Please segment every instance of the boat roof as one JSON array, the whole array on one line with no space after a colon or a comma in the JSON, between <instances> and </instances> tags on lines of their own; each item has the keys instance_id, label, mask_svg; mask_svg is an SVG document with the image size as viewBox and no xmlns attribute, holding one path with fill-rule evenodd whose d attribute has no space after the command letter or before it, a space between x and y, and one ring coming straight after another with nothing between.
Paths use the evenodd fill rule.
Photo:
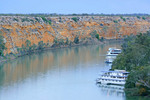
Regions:
<instances>
[{"instance_id":1,"label":"boat roof","mask_svg":"<svg viewBox=\"0 0 150 100\"><path fill-rule=\"evenodd\" d=\"M105 72L109 73L107 72L114 73L129 73L129 72L121 70L118 70L114 71L101 71L107 73Z\"/></svg>"},{"instance_id":2,"label":"boat roof","mask_svg":"<svg viewBox=\"0 0 150 100\"><path fill-rule=\"evenodd\" d=\"M113 75L101 75L104 76L110 76L121 77L129 77L127 75L125 76Z\"/></svg>"},{"instance_id":3,"label":"boat roof","mask_svg":"<svg viewBox=\"0 0 150 100\"><path fill-rule=\"evenodd\" d=\"M110 80L122 81L126 81L125 80L117 79L110 79L100 78L98 79Z\"/></svg>"},{"instance_id":4,"label":"boat roof","mask_svg":"<svg viewBox=\"0 0 150 100\"><path fill-rule=\"evenodd\" d=\"M111 49L116 50L120 50L122 49L114 48L109 48L109 50L113 50Z\"/></svg>"}]
</instances>

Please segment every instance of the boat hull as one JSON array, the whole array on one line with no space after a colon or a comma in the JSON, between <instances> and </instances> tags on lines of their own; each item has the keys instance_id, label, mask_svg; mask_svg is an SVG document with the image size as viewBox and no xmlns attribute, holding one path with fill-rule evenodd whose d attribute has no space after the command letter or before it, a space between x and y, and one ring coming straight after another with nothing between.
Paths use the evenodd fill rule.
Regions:
<instances>
[{"instance_id":1,"label":"boat hull","mask_svg":"<svg viewBox=\"0 0 150 100\"><path fill-rule=\"evenodd\" d=\"M105 56L117 56L119 54L108 54Z\"/></svg>"},{"instance_id":2,"label":"boat hull","mask_svg":"<svg viewBox=\"0 0 150 100\"><path fill-rule=\"evenodd\" d=\"M125 85L125 82L121 82L111 81L99 80L97 80L97 83L109 85Z\"/></svg>"}]
</instances>

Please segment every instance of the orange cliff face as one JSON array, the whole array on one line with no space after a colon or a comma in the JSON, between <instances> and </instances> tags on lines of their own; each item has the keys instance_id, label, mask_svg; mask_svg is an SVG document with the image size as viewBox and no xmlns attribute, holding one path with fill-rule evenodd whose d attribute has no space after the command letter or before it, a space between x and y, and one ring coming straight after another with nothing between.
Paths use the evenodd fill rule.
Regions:
<instances>
[{"instance_id":1,"label":"orange cliff face","mask_svg":"<svg viewBox=\"0 0 150 100\"><path fill-rule=\"evenodd\" d=\"M59 40L59 39L63 39L65 42L67 38L71 41L74 41L74 37L79 36L80 41L82 39L91 37L91 32L92 34L95 30L100 37L103 37L107 39L114 39L121 38L125 35L135 34L135 35L141 32L143 33L149 31L150 29L150 19L148 16L144 21L142 18L138 19L137 17L123 17L127 20L123 21L120 17L116 16L115 17L101 16L93 16L95 17L89 16L83 16L75 17L79 20L76 23L72 18L72 16L54 17L46 17L47 21L51 21L51 25L49 25L49 23L44 22L44 20L40 17L36 17L16 16L0 16L0 29L4 36L5 44L7 48L4 53L9 54L10 52L15 53L17 53L17 48L21 48L23 44L25 45L26 40L30 40L31 41L31 45L36 44L37 46L39 42L42 41L47 44L47 42L50 46L53 45L55 37Z\"/></svg>"}]
</instances>

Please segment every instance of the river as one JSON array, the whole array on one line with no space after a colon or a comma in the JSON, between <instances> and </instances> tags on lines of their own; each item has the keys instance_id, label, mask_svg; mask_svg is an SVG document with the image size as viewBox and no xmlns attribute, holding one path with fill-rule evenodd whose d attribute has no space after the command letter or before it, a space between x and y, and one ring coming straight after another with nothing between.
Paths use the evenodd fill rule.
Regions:
<instances>
[{"instance_id":1,"label":"river","mask_svg":"<svg viewBox=\"0 0 150 100\"><path fill-rule=\"evenodd\" d=\"M96 79L101 71L110 69L110 65L104 63L106 53L109 47L115 47L120 48L120 43L107 43L109 44L98 45L82 46L78 47L66 48L57 49L45 51L42 52L24 56L1 65L0 68L0 100L138 100L133 98L127 98L123 90L111 87L103 86L96 84Z\"/></svg>"}]
</instances>

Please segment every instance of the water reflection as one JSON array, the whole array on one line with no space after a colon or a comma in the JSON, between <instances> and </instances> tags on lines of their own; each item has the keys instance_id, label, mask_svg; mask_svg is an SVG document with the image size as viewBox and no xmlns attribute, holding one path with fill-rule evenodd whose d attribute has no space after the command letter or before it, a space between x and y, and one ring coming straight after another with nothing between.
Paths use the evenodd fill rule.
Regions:
<instances>
[{"instance_id":1,"label":"water reflection","mask_svg":"<svg viewBox=\"0 0 150 100\"><path fill-rule=\"evenodd\" d=\"M45 98L44 100L50 99L59 100L65 100L69 98L72 100L84 100L82 99L91 100L91 99L98 100L104 98L108 96L108 90L109 92L109 96L106 100L112 99L117 100L124 99L124 95L120 95L120 92L110 92L111 90L109 89L104 92L104 87L98 86L100 87L95 86L95 80L97 77L99 72L103 70L107 70L110 69L111 65L104 64L106 52L107 51L109 47L120 47L120 43L111 43L113 44L108 44L91 46L87 46L67 48L58 49L46 51L40 53L36 53L31 55L28 55L6 63L0 66L0 99L9 100L41 100L41 98ZM117 93L115 94L112 93ZM67 95L70 94L69 96Z\"/></svg>"},{"instance_id":2,"label":"water reflection","mask_svg":"<svg viewBox=\"0 0 150 100\"><path fill-rule=\"evenodd\" d=\"M97 84L98 87L100 87L100 91L104 92L103 93L108 95L109 96L118 96L125 97L125 94L123 88L124 90L124 86L114 85L107 85L101 84Z\"/></svg>"}]
</instances>

